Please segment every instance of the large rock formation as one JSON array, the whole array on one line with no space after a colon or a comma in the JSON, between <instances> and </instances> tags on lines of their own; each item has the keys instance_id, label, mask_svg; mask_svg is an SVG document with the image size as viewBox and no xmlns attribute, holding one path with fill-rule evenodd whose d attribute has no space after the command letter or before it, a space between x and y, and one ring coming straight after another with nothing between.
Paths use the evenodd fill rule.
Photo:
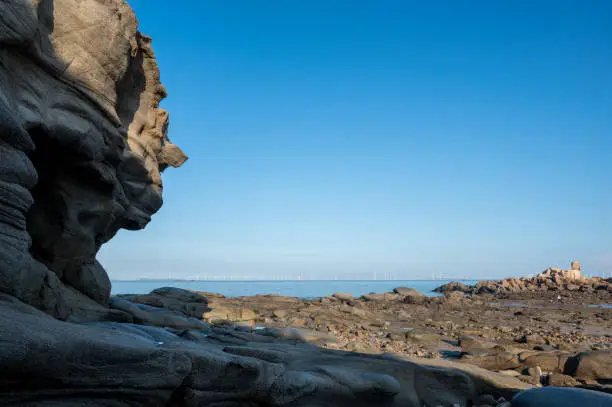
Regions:
<instances>
[{"instance_id":1,"label":"large rock formation","mask_svg":"<svg viewBox=\"0 0 612 407\"><path fill-rule=\"evenodd\" d=\"M278 331L256 333L249 329L212 327L199 318L209 309L205 298L178 290L157 290L145 299L110 298L110 282L102 266L96 260L96 252L121 229L142 229L162 204L161 172L169 166L180 166L187 157L167 139L168 114L157 106L165 95L149 38L137 32L137 20L126 2L118 0L3 0L0 4L0 342L0 404L15 406L332 406L400 406L405 407L474 405L485 388L487 401L526 388L520 381L492 379L480 371L425 365L386 356L369 356L321 349Z\"/></svg>"},{"instance_id":2,"label":"large rock formation","mask_svg":"<svg viewBox=\"0 0 612 407\"><path fill-rule=\"evenodd\" d=\"M105 271L95 258L97 250L121 228L142 229L162 204L160 172L168 166L179 166L187 157L167 139L168 114L157 106L165 95L149 38L137 32L137 20L126 2L119 0L86 0L77 2L69 0L6 0L0 3L0 214L0 291L14 296L59 318L107 319L110 312L102 308L109 302L110 284ZM112 312L114 318L124 318L120 313Z\"/></svg>"}]
</instances>

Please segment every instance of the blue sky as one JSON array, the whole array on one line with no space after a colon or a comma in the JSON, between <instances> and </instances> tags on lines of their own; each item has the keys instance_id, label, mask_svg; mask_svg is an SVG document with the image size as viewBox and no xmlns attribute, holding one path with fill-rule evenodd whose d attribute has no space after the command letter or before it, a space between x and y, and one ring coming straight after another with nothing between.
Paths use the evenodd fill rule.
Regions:
<instances>
[{"instance_id":1,"label":"blue sky","mask_svg":"<svg viewBox=\"0 0 612 407\"><path fill-rule=\"evenodd\" d=\"M165 172L164 206L144 232L122 232L101 251L101 259L112 278L221 276L295 276L361 278L390 271L397 278L428 278L434 273L449 277L491 278L536 273L550 265L567 266L572 259L580 259L587 273L612 272L612 8L609 1L356 1L212 0L203 2L131 0L143 32L151 36L169 98L162 103L171 115L170 138L191 157L184 167Z\"/></svg>"}]
</instances>

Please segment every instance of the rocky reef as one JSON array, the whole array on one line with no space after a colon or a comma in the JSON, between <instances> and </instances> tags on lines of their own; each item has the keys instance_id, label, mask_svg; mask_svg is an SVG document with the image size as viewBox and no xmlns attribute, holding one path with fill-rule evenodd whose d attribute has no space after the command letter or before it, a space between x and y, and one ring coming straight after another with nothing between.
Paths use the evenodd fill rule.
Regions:
<instances>
[{"instance_id":1,"label":"rocky reef","mask_svg":"<svg viewBox=\"0 0 612 407\"><path fill-rule=\"evenodd\" d=\"M299 332L210 323L203 317L216 309L206 296L174 288L158 289L146 297L110 297L110 281L101 264L96 261L96 252L121 229L143 229L162 204L161 172L169 166L179 167L187 158L168 138L168 115L158 104L166 96L149 38L138 31L136 16L124 0L3 0L0 4L0 342L0 406L227 406L399 406L406 407L495 405L532 386L517 379L465 364L406 359L388 354L368 355L318 347ZM538 396L525 391L512 406L531 406ZM609 402L598 393L589 393L588 397Z\"/></svg>"},{"instance_id":2,"label":"rocky reef","mask_svg":"<svg viewBox=\"0 0 612 407\"><path fill-rule=\"evenodd\" d=\"M436 288L433 292L444 293L456 291L468 294L490 294L498 296L506 296L518 293L522 296L530 294L534 297L544 298L554 293L565 292L574 292L582 298L590 296L607 298L612 296L612 279L598 278L586 278L581 272L580 262L573 261L570 269L566 270L556 267L551 267L533 277L509 278L496 281L486 280L480 281L474 285L469 286L459 282L451 282Z\"/></svg>"}]
</instances>

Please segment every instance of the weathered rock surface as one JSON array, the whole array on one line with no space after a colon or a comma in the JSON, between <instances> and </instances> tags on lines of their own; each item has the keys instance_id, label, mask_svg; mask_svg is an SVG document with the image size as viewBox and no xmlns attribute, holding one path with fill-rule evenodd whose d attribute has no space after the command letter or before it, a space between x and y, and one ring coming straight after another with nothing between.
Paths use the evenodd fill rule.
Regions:
<instances>
[{"instance_id":1,"label":"weathered rock surface","mask_svg":"<svg viewBox=\"0 0 612 407\"><path fill-rule=\"evenodd\" d=\"M126 2L118 0L85 0L77 2L69 0L7 0L0 3L0 244L0 292L8 293L59 318L94 317L104 312L87 312L92 308L83 297L91 299L104 307L108 304L111 286L105 271L95 259L97 250L121 228L142 229L162 204L160 171L170 165L178 166L186 159L183 153L167 139L168 115L157 106L165 94L149 39L137 31L137 20ZM77 292L67 294L72 287Z\"/></svg>"}]
</instances>

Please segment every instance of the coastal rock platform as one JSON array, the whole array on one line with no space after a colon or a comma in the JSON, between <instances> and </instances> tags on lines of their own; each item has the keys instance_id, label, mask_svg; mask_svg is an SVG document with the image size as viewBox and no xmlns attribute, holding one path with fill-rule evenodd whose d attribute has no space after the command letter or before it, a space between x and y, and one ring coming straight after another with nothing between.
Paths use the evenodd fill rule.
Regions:
<instances>
[{"instance_id":1,"label":"coastal rock platform","mask_svg":"<svg viewBox=\"0 0 612 407\"><path fill-rule=\"evenodd\" d=\"M478 308L497 318L494 306L454 293L434 301L406 288L356 299L341 295L308 302L292 298L234 299L165 287L146 295L111 296L111 283L102 265L96 259L97 251L121 229L142 230L162 204L161 171L182 165L188 157L168 139L168 113L158 107L165 94L149 37L139 32L136 17L126 2L119 0L2 0L0 10L0 406L59 407L117 407L190 406L231 407L399 406L406 407L530 406L543 379L600 390L572 394L573 400L601 400L610 376L606 333L567 331L543 334L535 322L527 331L511 331L537 317L533 314L487 330L479 325ZM431 327L451 333L450 349L465 347L467 357L455 361L414 358L402 346L409 341L426 344L436 336ZM482 333L491 331L524 334L525 340L512 347L485 346ZM593 329L607 329L610 320L608 310L593 310ZM561 349L560 343L585 337L595 349ZM350 341L356 345L340 345L348 329L351 336L372 335L381 343ZM554 347L556 353L535 353L525 348L535 344ZM443 328L435 326L443 315L448 316ZM464 315L477 322L461 322ZM518 371L527 366L528 376Z\"/></svg>"}]
</instances>

